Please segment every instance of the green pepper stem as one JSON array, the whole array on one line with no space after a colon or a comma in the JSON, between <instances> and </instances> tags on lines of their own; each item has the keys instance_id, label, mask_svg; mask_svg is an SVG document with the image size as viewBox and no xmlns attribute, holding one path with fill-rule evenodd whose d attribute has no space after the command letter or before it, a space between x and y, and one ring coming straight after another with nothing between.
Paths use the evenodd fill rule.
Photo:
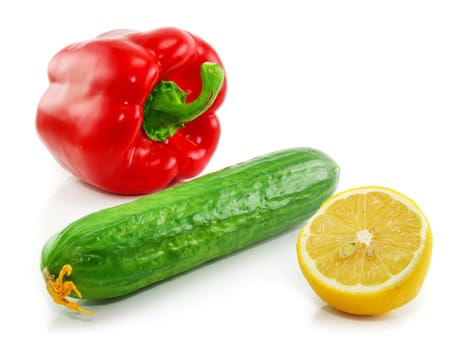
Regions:
<instances>
[{"instance_id":1,"label":"green pepper stem","mask_svg":"<svg viewBox=\"0 0 451 350\"><path fill-rule=\"evenodd\" d=\"M221 89L224 79L224 69L216 63L206 62L200 66L200 75L202 84L202 88L200 93L196 99L190 103L186 103L187 94L172 81L162 81L152 91L144 105L144 114L143 127L146 134L152 140L162 142L174 135L177 130L184 127L184 123L189 122L201 115L213 104Z\"/></svg>"}]
</instances>

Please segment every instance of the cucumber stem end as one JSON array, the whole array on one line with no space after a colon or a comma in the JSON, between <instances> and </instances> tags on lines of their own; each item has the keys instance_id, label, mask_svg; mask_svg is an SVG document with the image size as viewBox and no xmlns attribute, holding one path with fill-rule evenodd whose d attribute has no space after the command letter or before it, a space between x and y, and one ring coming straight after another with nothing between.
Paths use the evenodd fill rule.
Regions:
<instances>
[{"instance_id":1,"label":"cucumber stem end","mask_svg":"<svg viewBox=\"0 0 451 350\"><path fill-rule=\"evenodd\" d=\"M73 301L70 301L66 298L73 292L79 297L77 298L82 298L82 295L75 285L72 281L63 281L65 276L70 276L72 269L71 265L67 264L62 267L57 278L49 272L48 267L44 268L43 273L46 284L46 287L50 295L55 303L65 306L70 309L82 313L91 315L95 313L88 310L83 309L80 305Z\"/></svg>"}]
</instances>

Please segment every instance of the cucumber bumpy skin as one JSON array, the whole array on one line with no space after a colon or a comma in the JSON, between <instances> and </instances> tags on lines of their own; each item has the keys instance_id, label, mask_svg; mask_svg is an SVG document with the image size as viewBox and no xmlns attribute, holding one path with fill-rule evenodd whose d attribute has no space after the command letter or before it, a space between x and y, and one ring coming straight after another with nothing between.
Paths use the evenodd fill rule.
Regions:
<instances>
[{"instance_id":1,"label":"cucumber bumpy skin","mask_svg":"<svg viewBox=\"0 0 451 350\"><path fill-rule=\"evenodd\" d=\"M329 156L320 151L309 148L294 148L272 153L203 176L127 203L95 212L74 222L48 240L42 250L41 267L49 292L55 301L77 311L88 312L66 297L97 299L121 296L180 273L301 224L315 213L322 203L336 191L339 175L339 167Z\"/></svg>"}]
</instances>

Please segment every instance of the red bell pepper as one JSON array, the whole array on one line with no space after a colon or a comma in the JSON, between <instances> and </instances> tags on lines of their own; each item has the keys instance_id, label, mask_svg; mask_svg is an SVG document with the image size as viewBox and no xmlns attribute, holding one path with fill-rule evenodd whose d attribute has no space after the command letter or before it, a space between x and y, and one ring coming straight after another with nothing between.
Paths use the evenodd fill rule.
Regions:
<instances>
[{"instance_id":1,"label":"red bell pepper","mask_svg":"<svg viewBox=\"0 0 451 350\"><path fill-rule=\"evenodd\" d=\"M39 102L36 120L37 131L42 141L57 161L65 168L83 181L106 191L123 194L141 194L157 191L176 181L194 177L204 169L216 149L220 134L220 125L215 112L224 100L226 89L225 74L219 57L212 47L200 38L185 31L174 28L162 28L147 32L120 30L105 33L93 39L68 46L56 54L49 63L48 72L50 85Z\"/></svg>"}]
</instances>

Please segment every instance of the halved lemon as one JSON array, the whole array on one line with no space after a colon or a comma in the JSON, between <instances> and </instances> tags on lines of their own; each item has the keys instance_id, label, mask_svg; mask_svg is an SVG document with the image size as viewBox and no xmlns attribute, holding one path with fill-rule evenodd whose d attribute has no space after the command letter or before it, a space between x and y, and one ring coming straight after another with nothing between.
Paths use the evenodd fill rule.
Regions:
<instances>
[{"instance_id":1,"label":"halved lemon","mask_svg":"<svg viewBox=\"0 0 451 350\"><path fill-rule=\"evenodd\" d=\"M328 199L302 229L297 240L297 256L303 274L315 292L326 302L335 308L347 313L365 315L381 314L399 307L411 301L421 289L429 267L432 253L432 233L427 219L421 210L411 199L392 189L381 187L360 187L336 194Z\"/></svg>"}]
</instances>

